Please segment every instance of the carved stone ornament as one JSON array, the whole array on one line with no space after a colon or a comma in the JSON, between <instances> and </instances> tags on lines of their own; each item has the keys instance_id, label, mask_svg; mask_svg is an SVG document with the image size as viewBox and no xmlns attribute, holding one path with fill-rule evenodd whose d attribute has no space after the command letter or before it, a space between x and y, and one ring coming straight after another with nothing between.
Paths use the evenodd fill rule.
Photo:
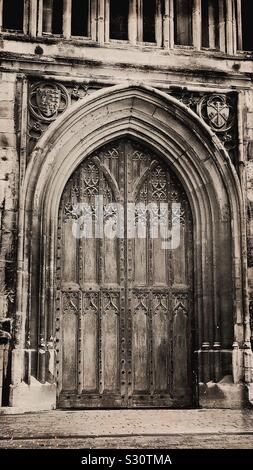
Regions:
<instances>
[{"instance_id":1,"label":"carved stone ornament","mask_svg":"<svg viewBox=\"0 0 253 470\"><path fill-rule=\"evenodd\" d=\"M59 113L61 113L66 110L70 103L70 97L68 93L66 88L62 85L58 83L43 82L39 82L31 87L31 91L29 99L29 108L32 114L37 118L43 121L50 122L54 121L58 117Z\"/></svg>"},{"instance_id":2,"label":"carved stone ornament","mask_svg":"<svg viewBox=\"0 0 253 470\"><path fill-rule=\"evenodd\" d=\"M28 106L29 110L28 119L28 156L31 152L36 142L46 130L50 124L56 120L58 116L65 112L70 105L83 98L88 94L88 85L85 84L71 83L62 84L54 81L41 81L30 83L29 92Z\"/></svg>"},{"instance_id":3,"label":"carved stone ornament","mask_svg":"<svg viewBox=\"0 0 253 470\"><path fill-rule=\"evenodd\" d=\"M198 113L203 120L216 132L224 132L230 130L234 123L234 116L232 104L229 98L225 95L213 95L211 96L204 96L200 101L197 107Z\"/></svg>"},{"instance_id":4,"label":"carved stone ornament","mask_svg":"<svg viewBox=\"0 0 253 470\"><path fill-rule=\"evenodd\" d=\"M234 162L236 158L238 141L236 122L237 97L234 93L224 94L220 94L218 93L214 94L199 92L193 92L183 89L182 90L174 89L169 93L188 107L205 121L217 135L230 155L232 161Z\"/></svg>"},{"instance_id":5,"label":"carved stone ornament","mask_svg":"<svg viewBox=\"0 0 253 470\"><path fill-rule=\"evenodd\" d=\"M66 313L69 314L77 314L78 312L79 292L67 292L63 294L63 313L66 314Z\"/></svg>"},{"instance_id":6,"label":"carved stone ornament","mask_svg":"<svg viewBox=\"0 0 253 470\"><path fill-rule=\"evenodd\" d=\"M4 344L9 342L12 338L11 329L11 324L10 320L4 318L0 318L0 344Z\"/></svg>"}]
</instances>

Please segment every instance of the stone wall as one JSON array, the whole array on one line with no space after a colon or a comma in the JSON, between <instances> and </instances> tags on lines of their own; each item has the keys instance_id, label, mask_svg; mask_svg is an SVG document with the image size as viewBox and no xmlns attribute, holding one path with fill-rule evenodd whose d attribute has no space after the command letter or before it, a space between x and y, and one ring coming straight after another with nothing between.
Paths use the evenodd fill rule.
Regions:
<instances>
[{"instance_id":1,"label":"stone wall","mask_svg":"<svg viewBox=\"0 0 253 470\"><path fill-rule=\"evenodd\" d=\"M17 221L18 199L19 183L18 185L19 171L19 166L17 152L17 137L15 115L15 101L16 79L15 73L0 73L0 230L0 318L12 317L14 300L15 264L17 241Z\"/></svg>"},{"instance_id":2,"label":"stone wall","mask_svg":"<svg viewBox=\"0 0 253 470\"><path fill-rule=\"evenodd\" d=\"M93 93L100 88L135 80L145 85L149 85L164 91L180 99L183 89L190 91L189 100L194 94L213 93L240 93L238 111L238 128L238 147L235 152L246 171L242 178L239 164L235 164L236 171L240 174L243 189L247 189L247 222L249 308L251 315L251 332L253 328L253 96L252 77L253 73L252 62L241 57L225 57L221 55L197 53L187 50L181 52L177 50L166 54L151 50L125 48L121 46L93 47L81 47L77 44L54 40L36 41L16 41L7 38L5 42L1 41L2 59L0 70L0 327L4 319L4 329L15 331L15 314L16 264L18 233L17 228L18 220L19 186L25 171L26 159L32 149L28 145L31 141L27 134L29 123L36 124L37 120L28 121L27 96L32 85L45 80L62 84L68 92L72 104L87 94Z\"/></svg>"},{"instance_id":3,"label":"stone wall","mask_svg":"<svg viewBox=\"0 0 253 470\"><path fill-rule=\"evenodd\" d=\"M13 331L15 310L15 290L16 268L17 230L18 198L19 184L18 186L19 168L17 153L17 136L15 118L15 101L16 75L12 73L0 73L0 403L4 405L8 404L9 385L11 370L11 355L9 346L11 346L10 339Z\"/></svg>"}]
</instances>

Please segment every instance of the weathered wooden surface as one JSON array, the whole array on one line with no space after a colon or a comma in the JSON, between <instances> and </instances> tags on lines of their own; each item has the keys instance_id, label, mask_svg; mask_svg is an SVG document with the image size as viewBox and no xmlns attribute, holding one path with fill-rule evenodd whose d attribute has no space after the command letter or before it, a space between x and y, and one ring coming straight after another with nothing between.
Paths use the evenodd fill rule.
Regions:
<instances>
[{"instance_id":1,"label":"weathered wooden surface","mask_svg":"<svg viewBox=\"0 0 253 470\"><path fill-rule=\"evenodd\" d=\"M106 146L87 159L76 171L67 184L62 199L59 217L58 240L58 259L57 272L61 273L57 288L57 305L61 312L61 322L59 338L62 353L59 353L59 405L65 407L130 407L189 406L192 402L191 351L192 242L192 225L190 208L181 185L167 166L151 151L130 140L123 139ZM103 238L96 238L96 201L98 196L103 196L103 205L119 202L125 214L122 237L109 238L107 234L110 227L118 228L120 219L116 220L110 208L104 208ZM77 239L73 236L72 229L76 216L74 208L79 202L89 204L91 221L90 237ZM179 218L181 224L180 245L174 250L164 248L164 236L161 225L153 235L157 216L163 225L167 216L168 230L172 228L172 219ZM140 210L131 216L128 203L139 203ZM132 221L144 233L130 235ZM164 217L161 204L167 204L168 212ZM174 203L181 204L180 213L175 213ZM146 214L144 209L150 206L151 210ZM165 232L165 242L168 236Z\"/></svg>"}]
</instances>

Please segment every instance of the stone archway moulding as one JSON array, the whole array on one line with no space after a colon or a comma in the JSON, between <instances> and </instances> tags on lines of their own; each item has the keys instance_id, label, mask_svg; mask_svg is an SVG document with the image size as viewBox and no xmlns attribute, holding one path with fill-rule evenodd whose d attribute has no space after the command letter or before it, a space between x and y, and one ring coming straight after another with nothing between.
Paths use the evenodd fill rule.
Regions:
<instances>
[{"instance_id":1,"label":"stone archway moulding","mask_svg":"<svg viewBox=\"0 0 253 470\"><path fill-rule=\"evenodd\" d=\"M58 209L62 192L71 174L86 157L102 145L121 136L127 135L144 142L157 152L173 169L185 187L192 210L194 222L194 279L195 291L194 306L196 321L195 353L198 358L197 372L201 383L218 382L230 372L230 362L234 388L245 376L245 367L249 370L249 345L250 337L247 298L245 219L242 193L236 172L220 141L205 123L183 104L165 93L140 84L131 83L101 90L83 99L69 109L48 129L35 148L28 166L21 194L19 222L18 272L16 326L16 343L13 355L12 405L16 406L20 403L19 396L27 397L27 404L36 394L30 395L33 383L37 386L37 399L41 399L41 383L50 388L50 398L45 399L46 406L53 406L55 402L54 376L52 368L48 372L47 359L53 354L54 320L55 314L54 307L55 245ZM26 341L29 333L29 345ZM246 364L242 364L246 356Z\"/></svg>"}]
</instances>

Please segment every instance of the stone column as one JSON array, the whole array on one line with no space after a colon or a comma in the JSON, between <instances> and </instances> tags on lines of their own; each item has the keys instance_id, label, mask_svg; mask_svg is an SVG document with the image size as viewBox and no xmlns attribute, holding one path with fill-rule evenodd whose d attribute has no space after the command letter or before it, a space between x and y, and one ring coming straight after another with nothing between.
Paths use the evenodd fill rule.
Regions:
<instances>
[{"instance_id":1,"label":"stone column","mask_svg":"<svg viewBox=\"0 0 253 470\"><path fill-rule=\"evenodd\" d=\"M169 47L171 50L174 46L174 0L168 0L169 6Z\"/></svg>"},{"instance_id":2,"label":"stone column","mask_svg":"<svg viewBox=\"0 0 253 470\"><path fill-rule=\"evenodd\" d=\"M29 32L32 37L36 37L37 33L37 16L38 0L30 0L29 22Z\"/></svg>"},{"instance_id":3,"label":"stone column","mask_svg":"<svg viewBox=\"0 0 253 470\"><path fill-rule=\"evenodd\" d=\"M97 2L96 0L92 0L90 1L90 5L89 20L90 26L88 29L90 32L90 36L93 41L96 41L97 39Z\"/></svg>"},{"instance_id":4,"label":"stone column","mask_svg":"<svg viewBox=\"0 0 253 470\"><path fill-rule=\"evenodd\" d=\"M224 0L221 0L218 2L219 6L219 47L222 52L225 52L226 50L226 38L225 31L226 33L225 26L225 9Z\"/></svg>"},{"instance_id":5,"label":"stone column","mask_svg":"<svg viewBox=\"0 0 253 470\"><path fill-rule=\"evenodd\" d=\"M43 28L43 0L38 0L38 19L37 34L38 36L42 36Z\"/></svg>"},{"instance_id":6,"label":"stone column","mask_svg":"<svg viewBox=\"0 0 253 470\"><path fill-rule=\"evenodd\" d=\"M28 0L24 1L23 21L23 26L22 30L25 35L26 35L29 33L29 29L30 11L30 2L31 1Z\"/></svg>"},{"instance_id":7,"label":"stone column","mask_svg":"<svg viewBox=\"0 0 253 470\"><path fill-rule=\"evenodd\" d=\"M201 30L201 0L193 0L193 11L192 23L193 25L192 30L192 34L193 46L198 50L202 49L201 48L201 35L202 37Z\"/></svg>"},{"instance_id":8,"label":"stone column","mask_svg":"<svg viewBox=\"0 0 253 470\"><path fill-rule=\"evenodd\" d=\"M215 26L216 28L215 21L215 6L212 0L208 5L208 23L209 41L209 48L211 49L215 49L216 44L215 43Z\"/></svg>"},{"instance_id":9,"label":"stone column","mask_svg":"<svg viewBox=\"0 0 253 470\"><path fill-rule=\"evenodd\" d=\"M169 11L170 7L169 4L169 0L164 0L164 8L163 27L163 45L165 49L168 49L169 47L170 42L169 33Z\"/></svg>"},{"instance_id":10,"label":"stone column","mask_svg":"<svg viewBox=\"0 0 253 470\"><path fill-rule=\"evenodd\" d=\"M233 15L232 0L226 0L226 52L229 54L233 54L233 28Z\"/></svg>"},{"instance_id":11,"label":"stone column","mask_svg":"<svg viewBox=\"0 0 253 470\"><path fill-rule=\"evenodd\" d=\"M237 50L243 50L242 37L242 15L241 4L241 0L236 0L237 9Z\"/></svg>"},{"instance_id":12,"label":"stone column","mask_svg":"<svg viewBox=\"0 0 253 470\"><path fill-rule=\"evenodd\" d=\"M162 47L163 37L163 24L162 11L162 7L161 0L156 0L156 16L155 20L156 38L156 43L158 47Z\"/></svg>"},{"instance_id":13,"label":"stone column","mask_svg":"<svg viewBox=\"0 0 253 470\"><path fill-rule=\"evenodd\" d=\"M71 37L71 16L72 4L72 0L63 0L63 36L68 39L69 38Z\"/></svg>"},{"instance_id":14,"label":"stone column","mask_svg":"<svg viewBox=\"0 0 253 470\"><path fill-rule=\"evenodd\" d=\"M143 4L142 0L136 0L137 6L137 42L142 42L143 40Z\"/></svg>"},{"instance_id":15,"label":"stone column","mask_svg":"<svg viewBox=\"0 0 253 470\"><path fill-rule=\"evenodd\" d=\"M129 13L128 32L129 40L131 44L136 44L137 42L137 0L130 0L129 5Z\"/></svg>"},{"instance_id":16,"label":"stone column","mask_svg":"<svg viewBox=\"0 0 253 470\"><path fill-rule=\"evenodd\" d=\"M109 40L109 0L99 0L98 3L98 22L97 20L98 28L98 41L100 44L104 44L104 42ZM107 25L105 24L108 23Z\"/></svg>"},{"instance_id":17,"label":"stone column","mask_svg":"<svg viewBox=\"0 0 253 470\"><path fill-rule=\"evenodd\" d=\"M237 41L237 19L236 6L237 0L233 0L232 9L233 18L232 19L233 37L233 53L236 54L238 48Z\"/></svg>"}]
</instances>

